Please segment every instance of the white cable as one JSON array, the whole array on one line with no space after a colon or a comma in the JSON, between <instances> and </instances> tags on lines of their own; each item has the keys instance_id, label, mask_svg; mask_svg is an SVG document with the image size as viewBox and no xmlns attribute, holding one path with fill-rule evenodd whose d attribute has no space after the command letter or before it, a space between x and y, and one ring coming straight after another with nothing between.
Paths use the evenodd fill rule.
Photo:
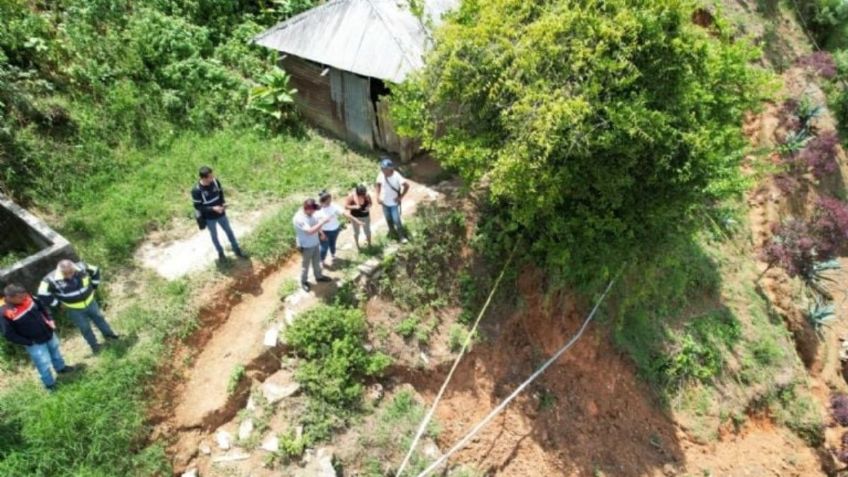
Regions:
<instances>
[{"instance_id":1,"label":"white cable","mask_svg":"<svg viewBox=\"0 0 848 477\"><path fill-rule=\"evenodd\" d=\"M432 418L438 403L442 397L452 377L476 332L480 322L503 278L507 269L513 258L517 245L513 249L499 276L494 284L484 305L480 311L471 329L468 333L462 347L430 408L421 423L407 453L396 474L396 477L400 477L405 469L411 458L418 443L425 431Z\"/></svg>"},{"instance_id":2,"label":"white cable","mask_svg":"<svg viewBox=\"0 0 848 477\"><path fill-rule=\"evenodd\" d=\"M481 421L464 437L440 458L420 473L417 477L424 477L432 472L441 465L452 455L461 449L517 396L552 364L557 360L581 338L584 332L593 318L596 312L617 279L617 277L610 281L610 282L579 330L563 347L543 364L525 381Z\"/></svg>"}]
</instances>

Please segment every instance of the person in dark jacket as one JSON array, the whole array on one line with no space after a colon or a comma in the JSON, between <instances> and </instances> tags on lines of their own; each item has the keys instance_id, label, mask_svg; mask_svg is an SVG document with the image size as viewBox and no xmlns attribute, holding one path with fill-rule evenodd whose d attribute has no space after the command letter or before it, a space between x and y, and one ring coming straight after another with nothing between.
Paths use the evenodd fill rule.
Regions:
<instances>
[{"instance_id":1,"label":"person in dark jacket","mask_svg":"<svg viewBox=\"0 0 848 477\"><path fill-rule=\"evenodd\" d=\"M226 257L218 238L217 228L219 225L226 235L236 256L246 258L240 247L232 230L226 214L226 203L223 189L219 180L215 177L211 168L204 166L199 169L199 180L191 192L194 207L201 215L206 224L220 261L224 261Z\"/></svg>"},{"instance_id":2,"label":"person in dark jacket","mask_svg":"<svg viewBox=\"0 0 848 477\"><path fill-rule=\"evenodd\" d=\"M51 364L53 369L60 374L70 372L73 368L65 364L60 352L58 338L55 332L55 324L48 308L37 299L32 297L24 288L16 284L10 284L4 288L4 299L0 308L0 328L6 340L25 347L39 373L44 386L49 390L53 390L55 386L55 379L50 370Z\"/></svg>"},{"instance_id":3,"label":"person in dark jacket","mask_svg":"<svg viewBox=\"0 0 848 477\"><path fill-rule=\"evenodd\" d=\"M63 260L58 263L56 270L46 275L39 286L38 297L42 302L53 308L60 305L64 308L72 322L75 324L90 347L95 354L99 352L100 346L91 328L89 321L93 322L107 340L114 340L120 338L113 331L105 319L94 296L101 279L99 268L82 262L75 263L70 260Z\"/></svg>"}]
</instances>

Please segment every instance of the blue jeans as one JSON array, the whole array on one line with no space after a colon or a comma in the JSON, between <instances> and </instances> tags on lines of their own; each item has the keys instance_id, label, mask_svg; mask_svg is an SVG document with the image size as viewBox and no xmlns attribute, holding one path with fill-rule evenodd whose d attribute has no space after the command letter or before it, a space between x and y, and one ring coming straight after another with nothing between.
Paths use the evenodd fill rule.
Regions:
<instances>
[{"instance_id":1,"label":"blue jeans","mask_svg":"<svg viewBox=\"0 0 848 477\"><path fill-rule=\"evenodd\" d=\"M80 331L85 340L93 351L97 351L99 347L97 340L90 326L89 321L93 322L103 335L105 337L114 337L115 334L106 321L95 299L86 308L82 309L76 309L66 308L68 316Z\"/></svg>"},{"instance_id":2,"label":"blue jeans","mask_svg":"<svg viewBox=\"0 0 848 477\"><path fill-rule=\"evenodd\" d=\"M65 368L65 363L60 353L57 335L54 333L51 339L44 343L31 345L26 347L27 352L31 358L36 368L45 387L52 387L55 383L55 379L50 370L51 364L53 369L58 372Z\"/></svg>"},{"instance_id":3,"label":"blue jeans","mask_svg":"<svg viewBox=\"0 0 848 477\"><path fill-rule=\"evenodd\" d=\"M229 223L227 216L225 215L215 219L207 218L206 220L207 228L209 231L213 244L219 255L223 255L224 251L219 241L218 237L217 226L221 227L225 233L235 253L240 253L240 248L235 236Z\"/></svg>"},{"instance_id":4,"label":"blue jeans","mask_svg":"<svg viewBox=\"0 0 848 477\"><path fill-rule=\"evenodd\" d=\"M326 237L326 240L321 240L320 245L320 258L322 262L325 259L328 251L335 257L337 240L341 230L339 227L338 229L330 231L325 230L323 232Z\"/></svg>"},{"instance_id":5,"label":"blue jeans","mask_svg":"<svg viewBox=\"0 0 848 477\"><path fill-rule=\"evenodd\" d=\"M383 212L390 231L394 231L398 236L399 238L403 238L404 235L401 217L400 205L391 206L383 205Z\"/></svg>"}]
</instances>

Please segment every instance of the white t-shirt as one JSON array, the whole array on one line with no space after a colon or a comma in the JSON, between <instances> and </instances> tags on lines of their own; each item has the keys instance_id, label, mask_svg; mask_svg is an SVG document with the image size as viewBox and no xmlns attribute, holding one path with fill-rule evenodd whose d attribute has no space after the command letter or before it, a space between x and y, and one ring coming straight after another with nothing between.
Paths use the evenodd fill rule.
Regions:
<instances>
[{"instance_id":1,"label":"white t-shirt","mask_svg":"<svg viewBox=\"0 0 848 477\"><path fill-rule=\"evenodd\" d=\"M391 176L387 178L382 171L379 172L377 178L376 183L381 186L381 198L384 205L389 206L393 206L397 205L399 194L403 189L403 185L407 182L399 172L395 170Z\"/></svg>"},{"instance_id":2,"label":"white t-shirt","mask_svg":"<svg viewBox=\"0 0 848 477\"><path fill-rule=\"evenodd\" d=\"M343 210L334 204L330 204L329 206L323 207L317 211L315 215L321 220L330 216L330 220L322 226L322 230L327 231L332 231L336 230L340 227L340 223L338 217L343 214Z\"/></svg>"}]
</instances>

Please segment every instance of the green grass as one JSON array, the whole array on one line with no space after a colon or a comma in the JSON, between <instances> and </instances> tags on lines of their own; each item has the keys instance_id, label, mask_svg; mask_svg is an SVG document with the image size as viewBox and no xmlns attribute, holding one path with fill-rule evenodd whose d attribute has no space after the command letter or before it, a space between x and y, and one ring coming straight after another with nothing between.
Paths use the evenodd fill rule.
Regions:
<instances>
[{"instance_id":1,"label":"green grass","mask_svg":"<svg viewBox=\"0 0 848 477\"><path fill-rule=\"evenodd\" d=\"M60 378L60 389L54 394L46 394L36 382L30 381L14 387L0 396L0 464L0 476L75 476L152 475L169 472L163 449L159 446L145 448L143 444L149 431L146 425L147 384L151 381L169 337L181 334L183 327L191 327L194 321L194 311L188 303L190 288L183 282L166 283L152 276L144 276L150 287L138 301L114 318L126 336L121 343L105 349L97 366Z\"/></svg>"},{"instance_id":2,"label":"green grass","mask_svg":"<svg viewBox=\"0 0 848 477\"><path fill-rule=\"evenodd\" d=\"M364 475L371 477L377 477L385 475L394 475L397 468L388 466L396 466L409 448L418 426L423 418L426 410L422 404L417 401L413 392L406 390L402 390L394 396L392 400L378 411L372 428L362 433L360 447L368 454L364 456L365 471ZM415 452L404 475L415 475L423 471L430 462L426 457L421 454L419 445L419 451ZM435 439L439 433L439 427L435 421L431 421L425 436Z\"/></svg>"},{"instance_id":3,"label":"green grass","mask_svg":"<svg viewBox=\"0 0 848 477\"><path fill-rule=\"evenodd\" d=\"M208 135L188 133L174 140L167 149L160 151L135 150L126 152L119 160L125 163L120 169L132 171L118 176L106 175L89 178L75 186L69 196L70 210L60 210L65 219L62 231L78 245L87 260L98 263L125 263L147 232L163 227L176 217L191 224L192 210L189 192L195 182L198 166L207 165L213 168L227 191L228 202L237 209L244 210L288 198L288 209L262 231L254 242L262 256L271 256L274 242L267 237L291 228L289 223L294 204L324 188L344 190L374 174L375 165L366 159L314 134L309 134L304 138L280 137L268 138L248 131L226 130Z\"/></svg>"},{"instance_id":4,"label":"green grass","mask_svg":"<svg viewBox=\"0 0 848 477\"><path fill-rule=\"evenodd\" d=\"M767 304L756 290L757 272L746 237L734 237L734 230L723 234L705 233L671 247L660 260L631 268L610 298L608 312L615 317L615 342L630 355L642 376L650 383L695 440L707 443L717 438L721 426L729 423L739 427L751 408L766 406L775 419L811 443L819 438L821 422L809 400L809 391L799 379L806 373L793 349L792 338L781 321L770 319Z\"/></svg>"}]
</instances>

